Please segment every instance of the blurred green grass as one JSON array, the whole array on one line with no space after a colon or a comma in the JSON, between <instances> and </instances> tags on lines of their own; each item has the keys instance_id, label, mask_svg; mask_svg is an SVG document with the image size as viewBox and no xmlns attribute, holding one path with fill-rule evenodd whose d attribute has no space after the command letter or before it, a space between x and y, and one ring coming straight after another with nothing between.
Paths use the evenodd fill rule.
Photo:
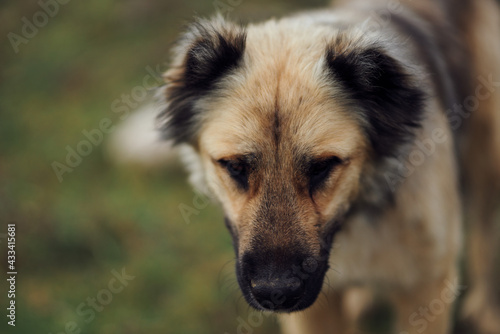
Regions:
<instances>
[{"instance_id":1,"label":"blurred green grass","mask_svg":"<svg viewBox=\"0 0 500 334\"><path fill-rule=\"evenodd\" d=\"M162 169L146 170L118 167L106 160L105 145L98 145L60 184L51 166L53 161L65 162L67 144L74 148L83 137L82 131L96 128L102 118L110 118L115 126L121 122L111 109L111 102L142 82L146 66L154 67L168 61L169 49L183 25L195 15L207 16L215 12L212 1L105 0L73 1L59 7L59 12L26 44L19 45L19 52L15 54L7 36L10 31L21 35L22 17L32 18L40 8L38 2L5 0L0 5L0 117L0 235L6 232L6 223L17 222L17 318L15 330L6 324L5 315L0 324L0 332L33 333L61 333L69 321L75 321L82 333L236 333L241 319L247 319L249 308L242 300L234 278L234 256L229 235L225 229L220 211L210 204L186 224L179 211L179 203L190 205L195 195L184 180L186 175L178 165ZM244 21L259 20L308 7L322 5L326 1L282 1L246 0L230 14L233 18ZM88 323L76 313L78 305L107 287L114 270L124 269L136 278ZM275 321L270 318L253 333L274 333L278 330ZM7 272L5 238L0 238L2 272ZM2 279L0 283L2 297L6 294L7 283ZM1 297L0 308L6 310L7 298Z\"/></svg>"}]
</instances>

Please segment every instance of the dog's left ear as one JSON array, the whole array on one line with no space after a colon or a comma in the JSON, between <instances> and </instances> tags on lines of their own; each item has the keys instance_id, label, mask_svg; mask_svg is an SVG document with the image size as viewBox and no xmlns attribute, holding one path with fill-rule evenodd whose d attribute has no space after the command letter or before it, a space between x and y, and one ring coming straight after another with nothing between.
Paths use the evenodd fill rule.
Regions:
<instances>
[{"instance_id":1,"label":"dog's left ear","mask_svg":"<svg viewBox=\"0 0 500 334\"><path fill-rule=\"evenodd\" d=\"M365 130L372 145L375 154L380 157L394 156L398 154L398 147L412 138L415 128L419 126L424 109L425 92L416 85L417 79L402 63L392 56L380 45L355 45L357 43L340 38L328 46L326 54L327 66L335 81L339 82L353 104L362 107L352 112L361 112L361 117L365 119Z\"/></svg>"},{"instance_id":2,"label":"dog's left ear","mask_svg":"<svg viewBox=\"0 0 500 334\"><path fill-rule=\"evenodd\" d=\"M186 32L180 39L178 45L174 50L174 60L170 70L165 73L166 85L164 91L166 106L159 118L164 122L161 129L166 139L172 139L177 143L192 141L197 129L196 116L200 111L197 107L197 101L216 90L219 82L232 71L241 65L246 43L246 33L244 28L228 22L219 15L211 20L199 20L191 25Z\"/></svg>"}]
</instances>

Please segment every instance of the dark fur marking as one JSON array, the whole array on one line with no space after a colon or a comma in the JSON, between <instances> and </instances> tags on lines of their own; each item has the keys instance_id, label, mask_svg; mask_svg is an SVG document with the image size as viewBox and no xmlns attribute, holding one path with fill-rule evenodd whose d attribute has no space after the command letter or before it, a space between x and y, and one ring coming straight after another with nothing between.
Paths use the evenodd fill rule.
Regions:
<instances>
[{"instance_id":1,"label":"dark fur marking","mask_svg":"<svg viewBox=\"0 0 500 334\"><path fill-rule=\"evenodd\" d=\"M278 106L276 106L275 109L274 115L273 132L273 136L275 143L276 147L278 147L280 140L280 130L281 132L280 125L280 118ZM279 156L277 155L276 155L277 157Z\"/></svg>"},{"instance_id":2,"label":"dark fur marking","mask_svg":"<svg viewBox=\"0 0 500 334\"><path fill-rule=\"evenodd\" d=\"M188 52L185 66L184 81L186 88L205 91L210 89L215 81L237 66L243 54L245 47L245 35L240 35L231 40L227 39L218 32L216 32L214 37L208 40L207 36L203 36L203 39L196 42L194 46Z\"/></svg>"},{"instance_id":3,"label":"dark fur marking","mask_svg":"<svg viewBox=\"0 0 500 334\"><path fill-rule=\"evenodd\" d=\"M168 119L162 130L166 139L173 139L177 143L191 140L194 132L193 118L196 113L195 106L196 101L213 91L216 83L224 76L239 66L245 50L246 42L246 32L242 30L237 32L230 31L228 27L225 31L215 31L214 27L205 25L201 23L195 23L191 28L191 33L196 36L186 55L185 61L177 76L169 79L165 93L168 106L158 117Z\"/></svg>"},{"instance_id":4,"label":"dark fur marking","mask_svg":"<svg viewBox=\"0 0 500 334\"><path fill-rule=\"evenodd\" d=\"M230 160L222 159L217 161L222 167L226 169L226 171L236 183L237 187L243 191L247 191L249 187L249 181L248 183L249 174L251 170L251 166L244 157L234 160Z\"/></svg>"},{"instance_id":5,"label":"dark fur marking","mask_svg":"<svg viewBox=\"0 0 500 334\"><path fill-rule=\"evenodd\" d=\"M280 80L281 72L278 77L278 81L277 83L275 99L274 112L274 119L272 128L274 141L275 141L276 149L277 150L279 146L281 129L280 114L280 107L279 109L280 101L280 90L279 92L280 86ZM276 158L278 159L280 154L276 154Z\"/></svg>"},{"instance_id":6,"label":"dark fur marking","mask_svg":"<svg viewBox=\"0 0 500 334\"><path fill-rule=\"evenodd\" d=\"M326 181L331 175L334 169L344 162L339 158L335 156L317 161L309 161L307 168L307 176L309 180L309 195L312 199L314 194L318 190L322 188Z\"/></svg>"},{"instance_id":7,"label":"dark fur marking","mask_svg":"<svg viewBox=\"0 0 500 334\"><path fill-rule=\"evenodd\" d=\"M423 111L424 99L424 92L413 86L409 76L397 61L384 53L381 49L375 46L364 50L354 49L339 54L334 51L334 46L328 46L326 54L329 68L332 74L343 83L344 88L355 101L361 105L369 124L365 130L376 153L380 157L396 155L401 144L409 142L413 137L413 129L419 126Z\"/></svg>"}]
</instances>

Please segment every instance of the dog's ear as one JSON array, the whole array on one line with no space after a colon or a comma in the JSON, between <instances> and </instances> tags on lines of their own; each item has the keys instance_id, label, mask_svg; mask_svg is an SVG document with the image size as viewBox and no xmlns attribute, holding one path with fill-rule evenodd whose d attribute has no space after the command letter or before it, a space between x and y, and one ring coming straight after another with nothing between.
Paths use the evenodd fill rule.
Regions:
<instances>
[{"instance_id":1,"label":"dog's ear","mask_svg":"<svg viewBox=\"0 0 500 334\"><path fill-rule=\"evenodd\" d=\"M199 20L192 24L180 39L178 45L174 50L174 60L170 70L164 76L166 83L164 94L166 106L160 117L162 124L162 132L167 139L173 139L175 143L189 142L196 131L195 119L198 112L196 103L201 99L217 89L217 83L241 64L246 44L246 33L244 28L228 22L219 16L211 20Z\"/></svg>"},{"instance_id":2,"label":"dog's ear","mask_svg":"<svg viewBox=\"0 0 500 334\"><path fill-rule=\"evenodd\" d=\"M327 47L326 58L329 71L334 80L339 81L354 105L361 106L361 116L364 120L364 126L375 153L380 157L385 157L397 155L399 146L403 143L408 142L413 136L414 128L418 127L423 114L425 95L424 90L416 87L415 79L401 63L387 53L382 47L374 45L368 46L357 46L338 40Z\"/></svg>"}]
</instances>

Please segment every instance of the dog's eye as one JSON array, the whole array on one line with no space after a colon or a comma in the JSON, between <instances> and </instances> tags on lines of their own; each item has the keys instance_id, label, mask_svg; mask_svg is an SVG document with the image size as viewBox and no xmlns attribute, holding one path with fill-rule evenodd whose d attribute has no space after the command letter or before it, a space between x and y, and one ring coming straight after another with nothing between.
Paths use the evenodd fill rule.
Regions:
<instances>
[{"instance_id":1,"label":"dog's eye","mask_svg":"<svg viewBox=\"0 0 500 334\"><path fill-rule=\"evenodd\" d=\"M245 190L249 189L248 188L248 166L245 161L235 160L226 160L222 159L217 162L225 168L231 177L236 181L238 185Z\"/></svg>"},{"instance_id":2,"label":"dog's eye","mask_svg":"<svg viewBox=\"0 0 500 334\"><path fill-rule=\"evenodd\" d=\"M311 194L322 186L335 167L342 163L341 159L337 157L333 157L326 159L312 162L309 167L308 173L309 179L309 189Z\"/></svg>"}]
</instances>

